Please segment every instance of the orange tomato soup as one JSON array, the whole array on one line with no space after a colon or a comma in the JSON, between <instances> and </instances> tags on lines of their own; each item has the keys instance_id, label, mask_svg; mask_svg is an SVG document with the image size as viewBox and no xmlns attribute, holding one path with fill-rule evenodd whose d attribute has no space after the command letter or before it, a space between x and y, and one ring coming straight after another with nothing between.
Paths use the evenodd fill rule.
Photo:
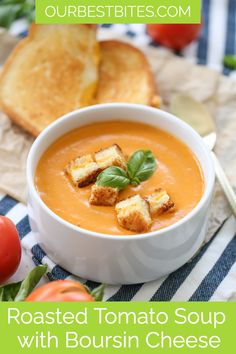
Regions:
<instances>
[{"instance_id":1,"label":"orange tomato soup","mask_svg":"<svg viewBox=\"0 0 236 354\"><path fill-rule=\"evenodd\" d=\"M187 146L173 136L166 132L145 124L125 121L111 121L91 124L72 131L61 137L50 146L42 156L38 164L35 175L35 184L41 198L50 209L63 219L82 228L101 233L117 235L128 235L133 233L122 228L118 224L114 207L93 206L88 203L91 187L79 188L74 187L63 171L70 160L89 153L93 154L97 151L117 143L121 147L125 155L129 156L138 149L150 149L158 160L158 168L151 178L136 187L130 186L120 193L119 200L138 193L142 196L150 194L156 189L161 187L168 192L175 204L175 210L157 217L154 221L150 231L158 230L175 223L190 212L200 200L204 190L204 178L198 160Z\"/></svg>"}]
</instances>

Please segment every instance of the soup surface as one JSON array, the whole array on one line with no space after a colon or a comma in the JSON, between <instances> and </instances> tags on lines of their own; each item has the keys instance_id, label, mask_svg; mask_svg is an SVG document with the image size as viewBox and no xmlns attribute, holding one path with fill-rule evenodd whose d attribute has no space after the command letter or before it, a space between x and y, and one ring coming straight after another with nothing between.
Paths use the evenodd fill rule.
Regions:
<instances>
[{"instance_id":1,"label":"soup surface","mask_svg":"<svg viewBox=\"0 0 236 354\"><path fill-rule=\"evenodd\" d=\"M150 231L161 229L175 223L191 211L199 201L204 191L204 182L201 168L198 161L188 147L180 141L168 133L145 124L125 121L111 121L91 124L72 131L63 136L51 145L42 156L36 169L35 182L39 195L48 207L63 219L82 228L106 234L122 235L133 234L119 226L114 207L93 206L88 203L91 187L75 188L63 171L70 160L89 153L93 154L97 151L110 146L115 143L120 145L125 155L129 156L137 150L142 149L150 149L158 160L158 167L152 177L136 187L130 186L120 193L119 200L138 193L142 196L150 195L156 189L161 187L166 190L175 204L174 211L160 215L154 221Z\"/></svg>"}]
</instances>

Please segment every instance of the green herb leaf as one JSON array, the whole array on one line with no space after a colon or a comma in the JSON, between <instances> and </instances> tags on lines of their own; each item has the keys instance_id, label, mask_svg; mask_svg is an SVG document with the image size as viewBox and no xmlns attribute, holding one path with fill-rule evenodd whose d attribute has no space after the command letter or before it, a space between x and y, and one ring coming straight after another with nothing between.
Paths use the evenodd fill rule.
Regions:
<instances>
[{"instance_id":1,"label":"green herb leaf","mask_svg":"<svg viewBox=\"0 0 236 354\"><path fill-rule=\"evenodd\" d=\"M21 5L17 4L13 5L0 5L0 26L2 27L9 28L12 23L18 18L18 15L21 9Z\"/></svg>"},{"instance_id":2,"label":"green herb leaf","mask_svg":"<svg viewBox=\"0 0 236 354\"><path fill-rule=\"evenodd\" d=\"M17 283L8 284L0 287L0 301L14 301L14 300L16 296L19 291L21 284L21 282L17 282Z\"/></svg>"},{"instance_id":3,"label":"green herb leaf","mask_svg":"<svg viewBox=\"0 0 236 354\"><path fill-rule=\"evenodd\" d=\"M27 276L24 280L16 283L8 284L4 286L0 287L0 301L24 301L25 299L32 291L46 273L47 271L47 265L41 265L36 267L27 275Z\"/></svg>"},{"instance_id":4,"label":"green herb leaf","mask_svg":"<svg viewBox=\"0 0 236 354\"><path fill-rule=\"evenodd\" d=\"M104 291L106 286L105 284L101 284L101 285L91 291L90 290L90 294L94 297L95 301L102 301L104 296Z\"/></svg>"},{"instance_id":5,"label":"green herb leaf","mask_svg":"<svg viewBox=\"0 0 236 354\"><path fill-rule=\"evenodd\" d=\"M33 0L0 0L0 26L3 27L9 28L14 21L19 18L25 17L31 23L34 19L35 5L35 1Z\"/></svg>"},{"instance_id":6,"label":"green herb leaf","mask_svg":"<svg viewBox=\"0 0 236 354\"><path fill-rule=\"evenodd\" d=\"M126 171L125 171L119 167L113 166L111 166L106 169L98 175L97 179L96 184L100 186L107 186L115 188L122 189L126 188L129 185L130 181L127 175Z\"/></svg>"},{"instance_id":7,"label":"green herb leaf","mask_svg":"<svg viewBox=\"0 0 236 354\"><path fill-rule=\"evenodd\" d=\"M157 167L156 159L155 158L151 151L147 150L138 150L133 154L129 160L127 165L128 171L128 175L132 184L137 185L151 177L155 171Z\"/></svg>"},{"instance_id":8,"label":"green herb leaf","mask_svg":"<svg viewBox=\"0 0 236 354\"><path fill-rule=\"evenodd\" d=\"M18 293L15 298L15 301L23 301L32 291L39 282L44 275L46 274L47 270L47 265L41 265L36 267L27 275L27 276L22 282L19 290Z\"/></svg>"},{"instance_id":9,"label":"green herb leaf","mask_svg":"<svg viewBox=\"0 0 236 354\"><path fill-rule=\"evenodd\" d=\"M232 55L228 55L224 57L224 61L223 62L225 67L231 69L231 70L235 70L236 68L236 56Z\"/></svg>"}]
</instances>

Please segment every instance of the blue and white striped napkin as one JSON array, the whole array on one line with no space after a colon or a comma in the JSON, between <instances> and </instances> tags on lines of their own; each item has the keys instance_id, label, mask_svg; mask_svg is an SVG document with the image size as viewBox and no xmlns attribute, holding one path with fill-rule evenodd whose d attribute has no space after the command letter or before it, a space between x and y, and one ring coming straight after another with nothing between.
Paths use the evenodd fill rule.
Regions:
<instances>
[{"instance_id":1,"label":"blue and white striped napkin","mask_svg":"<svg viewBox=\"0 0 236 354\"><path fill-rule=\"evenodd\" d=\"M205 245L192 261L186 264L170 275L159 280L143 284L116 286L107 286L105 294L105 300L112 301L217 301L227 301L236 291L236 221L234 217L230 217L222 224L213 237L210 242ZM36 242L32 233L29 225L26 207L9 196L2 196L0 203L0 214L7 216L15 222L20 235L22 245L36 265L43 264L48 264L49 269L48 276L49 280L64 279L68 278L79 279L52 262L41 248ZM93 288L99 285L94 282L82 280L88 287Z\"/></svg>"}]
</instances>

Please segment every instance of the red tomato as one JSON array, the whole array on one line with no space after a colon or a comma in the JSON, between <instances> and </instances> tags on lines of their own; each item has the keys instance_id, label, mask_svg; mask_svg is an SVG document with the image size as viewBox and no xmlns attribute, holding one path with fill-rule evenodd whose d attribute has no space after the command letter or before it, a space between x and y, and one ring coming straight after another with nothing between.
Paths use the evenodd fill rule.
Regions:
<instances>
[{"instance_id":1,"label":"red tomato","mask_svg":"<svg viewBox=\"0 0 236 354\"><path fill-rule=\"evenodd\" d=\"M21 246L18 232L15 226L11 220L4 216L0 216L0 284L4 283L7 280L14 274L18 267L20 262L21 256Z\"/></svg>"},{"instance_id":2,"label":"red tomato","mask_svg":"<svg viewBox=\"0 0 236 354\"><path fill-rule=\"evenodd\" d=\"M147 30L148 34L152 37L154 41L159 43L164 46L176 50L181 50L189 44L194 40L197 39L200 34L201 29L202 25L200 24L151 24L147 26Z\"/></svg>"},{"instance_id":3,"label":"red tomato","mask_svg":"<svg viewBox=\"0 0 236 354\"><path fill-rule=\"evenodd\" d=\"M53 302L68 302L66 301L73 302L71 301L78 302L91 302L95 299L90 295L85 287L80 283L75 281L69 280L57 280L59 281L54 281L46 284L39 288L35 290L27 297L26 301Z\"/></svg>"}]
</instances>

